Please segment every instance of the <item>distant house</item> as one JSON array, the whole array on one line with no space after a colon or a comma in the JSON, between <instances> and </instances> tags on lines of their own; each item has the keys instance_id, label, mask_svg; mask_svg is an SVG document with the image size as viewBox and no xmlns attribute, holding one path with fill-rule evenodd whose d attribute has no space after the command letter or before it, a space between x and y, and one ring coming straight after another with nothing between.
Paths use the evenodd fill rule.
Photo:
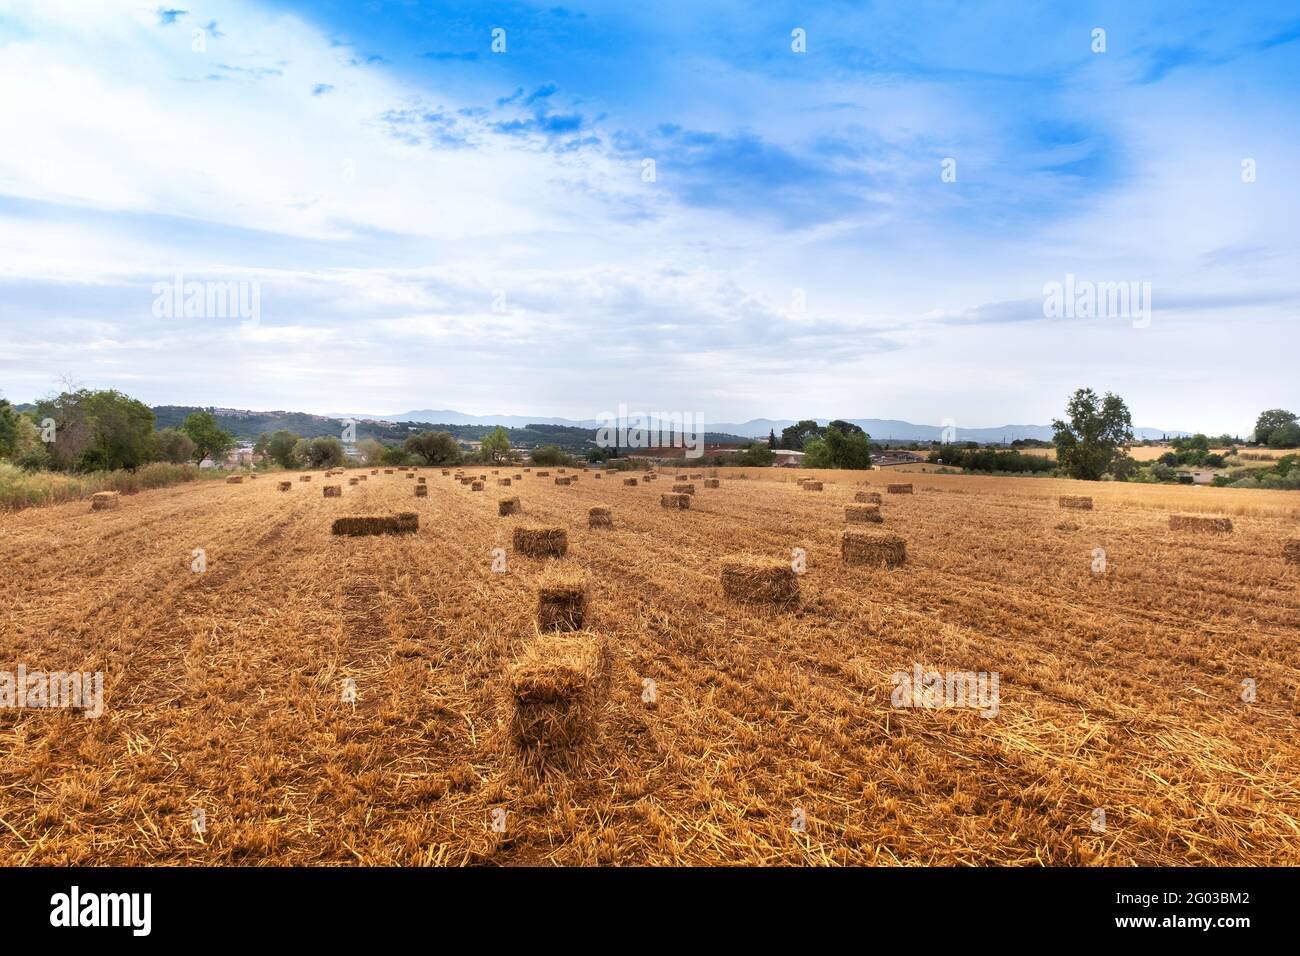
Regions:
<instances>
[{"instance_id":1,"label":"distant house","mask_svg":"<svg viewBox=\"0 0 1300 956\"><path fill-rule=\"evenodd\" d=\"M1177 472L1179 482L1201 485L1212 484L1215 477L1228 474L1227 470L1205 469L1184 469Z\"/></svg>"},{"instance_id":2,"label":"distant house","mask_svg":"<svg viewBox=\"0 0 1300 956\"><path fill-rule=\"evenodd\" d=\"M774 452L775 459L774 464L780 467L800 467L805 456L804 452L785 449L775 449Z\"/></svg>"}]
</instances>

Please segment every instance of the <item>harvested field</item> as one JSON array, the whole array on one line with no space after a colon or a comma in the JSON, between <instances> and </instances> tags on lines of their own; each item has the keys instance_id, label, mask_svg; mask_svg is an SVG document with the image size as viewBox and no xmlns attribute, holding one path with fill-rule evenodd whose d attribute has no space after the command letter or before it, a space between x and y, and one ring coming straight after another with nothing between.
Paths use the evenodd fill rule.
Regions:
<instances>
[{"instance_id":1,"label":"harvested field","mask_svg":"<svg viewBox=\"0 0 1300 956\"><path fill-rule=\"evenodd\" d=\"M890 529L907 542L907 565L895 571L841 562L838 509L853 504L861 479L842 472L822 495L804 495L782 469L756 469L685 516L661 509L658 492L593 482L572 489L530 482L529 521L568 530L566 563L590 575L587 631L538 636L535 600L543 562L510 554L508 573L492 571L492 548L510 549L514 522L500 522L492 499L444 481L416 500L395 480L349 488L347 508L366 522L412 508L418 532L365 538L332 537L338 502L278 492L274 480L235 489L204 481L138 493L112 514L75 502L0 515L0 575L11 584L0 623L0 658L33 668L104 672L104 716L91 721L68 711L0 710L0 860L12 864L727 864L1300 865L1299 648L1294 636L1300 566L1289 561L1300 509L1292 493L954 476L923 477L924 509L902 503L888 513ZM1000 673L999 713L892 707L890 677L919 663L927 669ZM735 550L782 558L806 550L799 608L786 614L727 598L718 585L724 559ZM1171 513L1233 517L1234 533L1212 539L1169 529ZM1099 506L1087 516L1060 516L1058 496L1088 492ZM484 825L493 807L509 808L512 839L503 842ZM591 507L618 508L616 528L588 529ZM193 807L205 809L209 830L201 840L189 826ZM190 571L190 551L203 546L210 556L205 574ZM790 831L791 805L807 811L807 833ZM1090 831L1093 809L1106 809L1107 833ZM1107 574L1092 573L1093 549L1106 550ZM658 687L653 711L641 699L646 678ZM1084 518L1087 528L1058 532L1062 517ZM341 699L344 680L356 681L356 706ZM1257 681L1257 699L1242 701L1242 679ZM554 760L538 780L519 771Z\"/></svg>"}]
</instances>

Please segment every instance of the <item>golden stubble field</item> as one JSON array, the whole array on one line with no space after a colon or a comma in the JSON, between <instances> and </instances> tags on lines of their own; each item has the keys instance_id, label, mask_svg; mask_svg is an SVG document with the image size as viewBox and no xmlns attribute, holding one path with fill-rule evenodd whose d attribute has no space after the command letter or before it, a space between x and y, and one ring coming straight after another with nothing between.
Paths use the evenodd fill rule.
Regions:
<instances>
[{"instance_id":1,"label":"golden stubble field","mask_svg":"<svg viewBox=\"0 0 1300 956\"><path fill-rule=\"evenodd\" d=\"M825 491L801 492L787 470L723 471L720 489L699 488L689 512L660 509L672 478L628 488L614 475L563 488L530 473L512 487L475 492L426 468L430 496L414 499L413 481L382 473L325 500L320 475L281 494L273 474L239 486L203 482L125 497L119 510L94 512L83 502L0 516L0 669L104 671L105 715L92 720L70 711L0 710L0 863L49 864L1300 864L1300 658L1296 566L1284 563L1281 542L1296 535L1300 503L1287 493L915 474L915 496L884 496L884 529L907 539L908 565L891 571L842 565L838 545L845 507L862 484L880 491L890 475L825 472ZM546 562L513 554L510 531L519 521L566 526L570 552L558 562L591 575L590 629L607 637L613 674L599 734L575 769L539 779L524 772L502 736L505 671L534 637L535 587ZM794 547L807 550L800 609L780 614L724 600L718 583L722 559L741 551L788 559ZM890 675L913 668L999 673L999 713L892 708ZM336 539L328 527L337 514L418 511L417 536ZM1170 531L1171 512L1231 515L1230 536ZM1094 494L1097 511L1060 511L1057 494ZM590 506L612 507L613 529L587 529ZM498 518L498 497L520 495L524 515ZM493 548L506 549L508 573L492 572ZM642 703L645 678L656 682L657 708ZM190 571L194 548L206 550L207 572ZM1092 573L1095 548L1106 550L1107 573ZM206 833L193 830L193 810L206 814ZM1098 807L1107 815L1104 833L1091 829ZM356 705L344 701L345 681L355 681Z\"/></svg>"}]
</instances>

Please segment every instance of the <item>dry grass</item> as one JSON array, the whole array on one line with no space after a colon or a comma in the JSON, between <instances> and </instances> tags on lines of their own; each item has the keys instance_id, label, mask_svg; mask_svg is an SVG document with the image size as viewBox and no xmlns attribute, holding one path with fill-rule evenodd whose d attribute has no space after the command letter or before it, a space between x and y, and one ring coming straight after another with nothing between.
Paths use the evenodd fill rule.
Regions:
<instances>
[{"instance_id":1,"label":"dry grass","mask_svg":"<svg viewBox=\"0 0 1300 956\"><path fill-rule=\"evenodd\" d=\"M569 660L536 644L535 599L542 562L511 555L508 574L491 571L491 548L510 547L512 523L498 520L494 499L442 482L421 500L390 479L349 489L348 511L377 515L415 508L421 529L401 536L331 538L336 501L277 493L275 483L191 482L132 496L129 508L92 514L76 502L0 515L0 578L8 583L0 624L0 659L34 668L104 672L105 715L93 721L68 712L0 710L0 862L18 865L913 864L1300 865L1300 743L1296 742L1300 665L1294 622L1300 566L1284 561L1300 502L1285 492L958 476L921 479L925 501L890 503L889 528L907 541L908 565L894 572L841 562L838 514L872 473L833 472L823 495L802 495L785 469L769 469L702 499L688 517L659 508L657 491L591 481L577 489L530 482L530 521L570 529L566 560L591 576L589 637L607 648L607 690L598 651L574 652L573 680L517 684L530 708L550 685L582 698L580 733L553 717L560 770L535 780L518 772L548 734L512 737L515 663ZM1000 713L892 708L889 676L917 664L940 670L999 672ZM787 614L727 598L718 587L723 557L736 550L786 558L795 547L807 551L800 606ZM1169 530L1169 512L1233 516L1234 533L1214 539ZM583 520L593 505L618 508L618 527L589 531ZM1090 493L1098 510L1059 515L1059 494ZM509 809L509 840L489 830L490 811ZM190 551L207 548L208 571L192 573ZM806 810L807 832L791 832L791 806ZM208 833L192 832L190 810L206 809ZM1093 548L1107 551L1107 574L1091 573ZM1095 807L1107 810L1107 832L1089 829ZM657 684L656 710L642 702L645 679ZM340 698L345 678L356 681L356 706ZM1259 686L1253 704L1240 699L1244 678ZM1053 527L1067 517L1086 526L1068 534Z\"/></svg>"}]
</instances>

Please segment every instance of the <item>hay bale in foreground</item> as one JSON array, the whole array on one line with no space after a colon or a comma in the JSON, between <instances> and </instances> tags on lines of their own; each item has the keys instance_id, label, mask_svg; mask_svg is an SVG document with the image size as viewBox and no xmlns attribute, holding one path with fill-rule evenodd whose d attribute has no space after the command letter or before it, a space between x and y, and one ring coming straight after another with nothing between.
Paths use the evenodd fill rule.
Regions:
<instances>
[{"instance_id":1,"label":"hay bale in foreground","mask_svg":"<svg viewBox=\"0 0 1300 956\"><path fill-rule=\"evenodd\" d=\"M323 493L323 497L329 498L332 497L341 497L342 493L342 487L339 485L326 485L322 487Z\"/></svg>"},{"instance_id":2,"label":"hay bale in foreground","mask_svg":"<svg viewBox=\"0 0 1300 956\"><path fill-rule=\"evenodd\" d=\"M414 488L415 497L428 497L428 485L417 484Z\"/></svg>"},{"instance_id":3,"label":"hay bale in foreground","mask_svg":"<svg viewBox=\"0 0 1300 956\"><path fill-rule=\"evenodd\" d=\"M801 486L805 491L823 491L823 484L820 480L806 479L802 481Z\"/></svg>"},{"instance_id":4,"label":"hay bale in foreground","mask_svg":"<svg viewBox=\"0 0 1300 956\"><path fill-rule=\"evenodd\" d=\"M881 523L883 519L879 504L857 504L845 506L845 520L849 523Z\"/></svg>"},{"instance_id":5,"label":"hay bale in foreground","mask_svg":"<svg viewBox=\"0 0 1300 956\"><path fill-rule=\"evenodd\" d=\"M563 557L567 552L567 533L564 528L547 526L519 526L513 530L513 547L516 552L533 557Z\"/></svg>"},{"instance_id":6,"label":"hay bale in foreground","mask_svg":"<svg viewBox=\"0 0 1300 956\"><path fill-rule=\"evenodd\" d=\"M720 488L720 480L716 478L709 478L704 480L704 488Z\"/></svg>"},{"instance_id":7,"label":"hay bale in foreground","mask_svg":"<svg viewBox=\"0 0 1300 956\"><path fill-rule=\"evenodd\" d=\"M418 514L411 512L403 512L393 515L363 516L356 515L339 517L333 521L331 528L331 534L342 536L380 535L414 533L418 532Z\"/></svg>"},{"instance_id":8,"label":"hay bale in foreground","mask_svg":"<svg viewBox=\"0 0 1300 956\"><path fill-rule=\"evenodd\" d=\"M677 483L672 486L672 491L675 493L680 494L695 495L695 487L693 483Z\"/></svg>"},{"instance_id":9,"label":"hay bale in foreground","mask_svg":"<svg viewBox=\"0 0 1300 956\"><path fill-rule=\"evenodd\" d=\"M540 631L575 631L582 630L588 607L588 579L584 572L551 564L543 573L538 583L536 616L537 626Z\"/></svg>"},{"instance_id":10,"label":"hay bale in foreground","mask_svg":"<svg viewBox=\"0 0 1300 956\"><path fill-rule=\"evenodd\" d=\"M281 492L285 492L290 491L292 486L292 482L288 481L278 481L278 490Z\"/></svg>"},{"instance_id":11,"label":"hay bale in foreground","mask_svg":"<svg viewBox=\"0 0 1300 956\"><path fill-rule=\"evenodd\" d=\"M483 491L485 486L484 481L480 480L473 480L470 484L470 491Z\"/></svg>"},{"instance_id":12,"label":"hay bale in foreground","mask_svg":"<svg viewBox=\"0 0 1300 956\"><path fill-rule=\"evenodd\" d=\"M690 506L691 496L687 494L676 493L672 494L661 494L661 506L670 509L689 510Z\"/></svg>"},{"instance_id":13,"label":"hay bale in foreground","mask_svg":"<svg viewBox=\"0 0 1300 956\"><path fill-rule=\"evenodd\" d=\"M623 486L638 486L638 479L634 477L632 478L623 478Z\"/></svg>"},{"instance_id":14,"label":"hay bale in foreground","mask_svg":"<svg viewBox=\"0 0 1300 956\"><path fill-rule=\"evenodd\" d=\"M855 530L845 530L841 536L841 556L843 563L881 565L887 567L895 567L903 565L906 561L906 549L904 540L897 535Z\"/></svg>"},{"instance_id":15,"label":"hay bale in foreground","mask_svg":"<svg viewBox=\"0 0 1300 956\"><path fill-rule=\"evenodd\" d=\"M724 560L721 573L721 583L724 594L733 600L778 607L789 607L799 603L799 586L796 574L789 562L773 558L751 555L739 555Z\"/></svg>"},{"instance_id":16,"label":"hay bale in foreground","mask_svg":"<svg viewBox=\"0 0 1300 956\"><path fill-rule=\"evenodd\" d=\"M892 484L887 484L886 491L890 494L913 494L913 485L910 483L902 483Z\"/></svg>"},{"instance_id":17,"label":"hay bale in foreground","mask_svg":"<svg viewBox=\"0 0 1300 956\"><path fill-rule=\"evenodd\" d=\"M589 513L589 527L592 528L613 526L611 509L607 507L597 507L590 508Z\"/></svg>"},{"instance_id":18,"label":"hay bale in foreground","mask_svg":"<svg viewBox=\"0 0 1300 956\"><path fill-rule=\"evenodd\" d=\"M506 516L521 513L521 503L518 497L499 499L498 508L499 516Z\"/></svg>"},{"instance_id":19,"label":"hay bale in foreground","mask_svg":"<svg viewBox=\"0 0 1300 956\"><path fill-rule=\"evenodd\" d=\"M242 484L245 478L241 475L231 475L226 477L225 482L228 484Z\"/></svg>"},{"instance_id":20,"label":"hay bale in foreground","mask_svg":"<svg viewBox=\"0 0 1300 956\"><path fill-rule=\"evenodd\" d=\"M120 493L115 491L103 491L92 494L91 499L92 510L112 510L120 507Z\"/></svg>"},{"instance_id":21,"label":"hay bale in foreground","mask_svg":"<svg viewBox=\"0 0 1300 956\"><path fill-rule=\"evenodd\" d=\"M1300 538L1296 538L1284 542L1283 549L1283 555L1286 562L1294 564L1300 564Z\"/></svg>"},{"instance_id":22,"label":"hay bale in foreground","mask_svg":"<svg viewBox=\"0 0 1300 956\"><path fill-rule=\"evenodd\" d=\"M1233 529L1232 519L1193 515L1180 515L1176 514L1169 517L1169 526L1171 530L1183 530L1212 533L1231 533Z\"/></svg>"},{"instance_id":23,"label":"hay bale in foreground","mask_svg":"<svg viewBox=\"0 0 1300 956\"><path fill-rule=\"evenodd\" d=\"M882 497L879 492L857 491L854 496L854 501L858 503L871 504L875 504L879 505L882 501Z\"/></svg>"},{"instance_id":24,"label":"hay bale in foreground","mask_svg":"<svg viewBox=\"0 0 1300 956\"><path fill-rule=\"evenodd\" d=\"M507 709L510 740L526 766L569 766L578 758L581 746L596 737L609 688L609 657L603 637L584 631L543 634L531 641L509 671Z\"/></svg>"},{"instance_id":25,"label":"hay bale in foreground","mask_svg":"<svg viewBox=\"0 0 1300 956\"><path fill-rule=\"evenodd\" d=\"M1058 500L1058 507L1066 509L1093 510L1093 498L1089 496L1075 495L1061 495Z\"/></svg>"}]
</instances>

